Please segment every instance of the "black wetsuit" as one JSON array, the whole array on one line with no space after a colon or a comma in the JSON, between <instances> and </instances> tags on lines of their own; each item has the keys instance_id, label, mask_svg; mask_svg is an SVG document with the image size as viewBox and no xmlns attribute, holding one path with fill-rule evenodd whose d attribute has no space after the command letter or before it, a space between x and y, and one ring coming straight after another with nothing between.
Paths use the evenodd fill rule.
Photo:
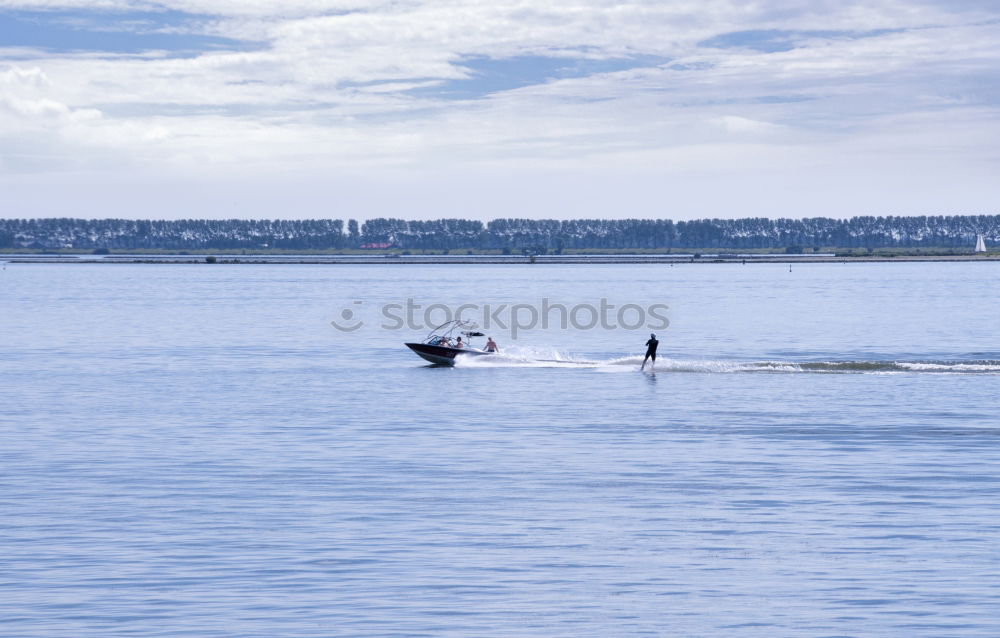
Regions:
<instances>
[{"instance_id":1,"label":"black wetsuit","mask_svg":"<svg viewBox=\"0 0 1000 638\"><path fill-rule=\"evenodd\" d=\"M652 359L655 364L656 356L656 352L659 342L657 339L650 339L646 342L647 348L644 360L642 365L644 366L648 359L652 358Z\"/></svg>"}]
</instances>

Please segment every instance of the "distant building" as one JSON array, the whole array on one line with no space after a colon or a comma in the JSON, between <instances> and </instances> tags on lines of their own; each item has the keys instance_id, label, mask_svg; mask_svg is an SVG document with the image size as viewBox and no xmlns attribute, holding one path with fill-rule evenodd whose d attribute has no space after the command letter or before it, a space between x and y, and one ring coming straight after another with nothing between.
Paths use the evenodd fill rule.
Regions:
<instances>
[{"instance_id":1,"label":"distant building","mask_svg":"<svg viewBox=\"0 0 1000 638\"><path fill-rule=\"evenodd\" d=\"M360 246L361 249L387 249L395 247L391 242L378 242L376 243L367 243Z\"/></svg>"}]
</instances>

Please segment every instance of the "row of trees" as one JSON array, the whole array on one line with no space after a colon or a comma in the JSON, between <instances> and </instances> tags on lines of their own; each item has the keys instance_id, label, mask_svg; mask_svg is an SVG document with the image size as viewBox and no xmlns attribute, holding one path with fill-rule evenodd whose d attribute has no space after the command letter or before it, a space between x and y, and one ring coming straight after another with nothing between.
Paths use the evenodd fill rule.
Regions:
<instances>
[{"instance_id":1,"label":"row of trees","mask_svg":"<svg viewBox=\"0 0 1000 638\"><path fill-rule=\"evenodd\" d=\"M360 242L357 221L353 225L353 235L344 233L344 221L334 219L312 220L204 220L190 219L169 221L153 220L44 218L40 219L0 219L0 248L43 248L178 249L236 249L243 248L312 249L345 248Z\"/></svg>"},{"instance_id":2,"label":"row of trees","mask_svg":"<svg viewBox=\"0 0 1000 638\"><path fill-rule=\"evenodd\" d=\"M29 219L0 219L0 248L157 249L338 249L388 245L413 250L498 249L560 251L564 249L785 249L792 247L886 248L891 247L962 247L974 245L976 233L983 233L989 242L1000 240L1000 215L967 216L867 216L844 219L821 218L793 219L744 218L684 221L631 219L617 220L586 219L564 220L498 219L485 224L475 220L445 219L426 221L380 218L364 222L335 220L195 220L158 221L111 219L90 220L63 218Z\"/></svg>"}]
</instances>

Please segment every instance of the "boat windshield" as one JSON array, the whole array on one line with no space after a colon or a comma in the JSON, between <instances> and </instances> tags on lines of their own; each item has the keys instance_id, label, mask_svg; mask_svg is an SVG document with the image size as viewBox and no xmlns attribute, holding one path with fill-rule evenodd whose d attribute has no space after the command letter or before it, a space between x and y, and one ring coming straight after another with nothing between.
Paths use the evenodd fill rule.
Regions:
<instances>
[{"instance_id":1,"label":"boat windshield","mask_svg":"<svg viewBox=\"0 0 1000 638\"><path fill-rule=\"evenodd\" d=\"M434 328L428 336L424 339L424 343L430 345L447 345L446 342L454 343L453 333L457 332L466 338L466 345L468 345L468 340L474 337L483 336L483 333L476 331L477 325L473 322L465 320L453 320Z\"/></svg>"}]
</instances>

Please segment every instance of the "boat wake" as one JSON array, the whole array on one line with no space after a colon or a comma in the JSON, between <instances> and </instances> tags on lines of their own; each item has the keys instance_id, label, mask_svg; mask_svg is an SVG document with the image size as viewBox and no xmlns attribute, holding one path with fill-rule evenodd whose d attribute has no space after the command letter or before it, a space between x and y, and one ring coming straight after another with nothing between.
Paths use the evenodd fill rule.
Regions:
<instances>
[{"instance_id":1,"label":"boat wake","mask_svg":"<svg viewBox=\"0 0 1000 638\"><path fill-rule=\"evenodd\" d=\"M951 374L987 374L1000 375L1000 360L992 359L966 360L840 360L818 361L694 359L678 359L661 357L656 360L655 371L675 373L801 373L828 374L899 374L928 373ZM491 357L459 358L455 367L470 368L517 367L558 368L592 368L607 372L625 372L639 369L643 360L642 355L605 359L581 357L554 350L513 347Z\"/></svg>"}]
</instances>

